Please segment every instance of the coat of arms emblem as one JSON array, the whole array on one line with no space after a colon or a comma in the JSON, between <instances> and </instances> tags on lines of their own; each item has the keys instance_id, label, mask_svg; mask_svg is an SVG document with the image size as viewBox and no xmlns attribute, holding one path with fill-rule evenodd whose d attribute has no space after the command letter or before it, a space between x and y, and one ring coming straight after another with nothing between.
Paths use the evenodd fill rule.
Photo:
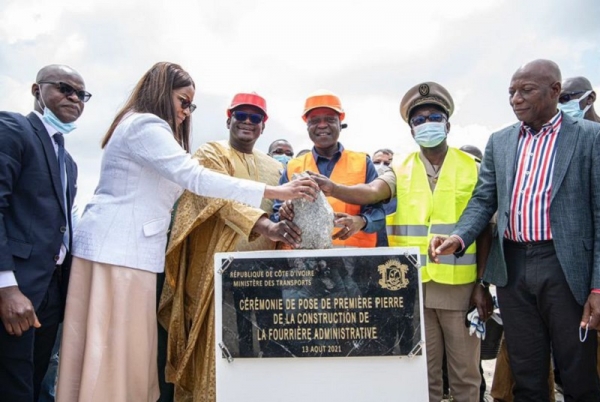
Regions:
<instances>
[{"instance_id":1,"label":"coat of arms emblem","mask_svg":"<svg viewBox=\"0 0 600 402\"><path fill-rule=\"evenodd\" d=\"M408 265L404 264L397 260L390 260L383 264L378 266L378 271L381 275L381 279L379 280L379 284L383 289L387 289L393 291L408 287L409 281L406 276L408 269Z\"/></svg>"}]
</instances>

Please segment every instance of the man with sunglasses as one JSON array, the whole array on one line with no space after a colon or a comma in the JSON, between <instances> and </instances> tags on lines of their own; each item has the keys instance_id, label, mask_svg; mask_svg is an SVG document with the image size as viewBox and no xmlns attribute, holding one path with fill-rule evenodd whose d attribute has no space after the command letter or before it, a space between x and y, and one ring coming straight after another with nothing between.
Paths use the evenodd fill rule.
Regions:
<instances>
[{"instance_id":1,"label":"man with sunglasses","mask_svg":"<svg viewBox=\"0 0 600 402\"><path fill-rule=\"evenodd\" d=\"M185 387L175 384L175 399L199 399L214 391L215 384L214 371L214 341L210 333L214 325L214 318L194 306L205 305L211 311L213 302L212 281L207 281L214 269L214 254L218 252L270 250L277 248L275 238L292 246L300 241L298 228L291 222L273 223L266 216L272 209L272 201L263 198L260 210L238 203L195 195L186 191L179 200L174 220L165 270L167 274L188 269L185 280L177 283L187 289L197 289L195 293L178 292L159 306L159 314L172 324L169 328L169 344L174 345L188 345L193 351L189 365L172 358L181 378L188 378ZM277 186L280 177L281 163L255 148L255 144L262 134L268 119L266 100L255 92L236 94L227 110L226 126L229 131L229 140L210 142L201 146L194 156L205 167L220 173ZM240 315L237 320L239 339L239 352L244 356L253 355L251 317ZM236 303L243 297L251 297L252 292L257 292L257 296L269 298L268 288L245 288L243 293L234 291ZM260 325L266 320L272 319L271 314L257 313L256 318ZM172 258L183 246L188 249L185 259ZM187 334L190 327L199 328L195 335ZM268 353L265 342L260 342L261 352ZM171 306L185 306L179 310Z\"/></svg>"},{"instance_id":2,"label":"man with sunglasses","mask_svg":"<svg viewBox=\"0 0 600 402\"><path fill-rule=\"evenodd\" d=\"M63 318L64 300L69 273L72 223L71 210L76 193L77 168L71 157L64 149L64 136L75 128L74 123L83 112L84 104L91 96L86 90L82 76L71 68L63 65L49 65L40 70L31 91L34 98L34 111L27 116L0 111L0 230L0 341L0 387L3 401L37 401L41 382L46 372L59 325Z\"/></svg>"},{"instance_id":3,"label":"man with sunglasses","mask_svg":"<svg viewBox=\"0 0 600 402\"><path fill-rule=\"evenodd\" d=\"M596 93L593 89L589 80L584 77L572 77L564 80L562 84L562 90L559 99L558 108L572 117L577 118L581 118L600 123L600 116L597 115L594 109L594 103L596 99Z\"/></svg>"},{"instance_id":4,"label":"man with sunglasses","mask_svg":"<svg viewBox=\"0 0 600 402\"><path fill-rule=\"evenodd\" d=\"M439 402L443 397L442 366L444 349L447 355L450 388L455 401L478 402L481 379L479 368L480 340L475 336L470 336L464 321L469 307L476 306L481 317L487 318L492 311L491 298L487 285L479 280L485 261L478 255L487 256L488 235L469 248L463 258L448 257L439 266L427 259L428 240L438 234L449 234L469 200L471 192L477 183L478 165L472 156L447 145L447 136L450 130L449 118L454 110L453 98L444 87L434 82L424 82L413 87L404 96L400 104L400 115L410 126L412 136L421 149L401 161L395 162L393 168L369 184L349 186L334 183L321 176L314 178L325 194L351 203L364 204L388 200L396 195L398 207L396 213L387 217L388 242L391 247L416 246L420 247L424 300L424 320L427 345L429 400Z\"/></svg>"}]
</instances>

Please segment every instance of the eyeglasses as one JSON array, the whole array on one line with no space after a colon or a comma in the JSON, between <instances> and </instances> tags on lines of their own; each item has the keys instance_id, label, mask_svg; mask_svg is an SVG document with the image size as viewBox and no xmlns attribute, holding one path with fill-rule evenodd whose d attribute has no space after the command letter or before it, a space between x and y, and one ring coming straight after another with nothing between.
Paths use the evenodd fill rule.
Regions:
<instances>
[{"instance_id":1,"label":"eyeglasses","mask_svg":"<svg viewBox=\"0 0 600 402\"><path fill-rule=\"evenodd\" d=\"M67 83L61 82L45 81L41 81L37 84L51 84L57 86L60 92L66 96L70 96L75 93L78 99L83 102L87 102L91 98L92 94L83 90L77 90Z\"/></svg>"},{"instance_id":2,"label":"eyeglasses","mask_svg":"<svg viewBox=\"0 0 600 402\"><path fill-rule=\"evenodd\" d=\"M189 108L190 112L191 113L192 113L196 110L197 106L190 101L185 98L181 96L179 96L179 98L181 102L181 106L184 110L188 108Z\"/></svg>"},{"instance_id":3,"label":"eyeglasses","mask_svg":"<svg viewBox=\"0 0 600 402\"><path fill-rule=\"evenodd\" d=\"M244 112L242 111L234 111L232 114L237 121L244 122L248 119L250 119L251 124L258 124L262 122L264 118L264 116L260 114Z\"/></svg>"},{"instance_id":4,"label":"eyeglasses","mask_svg":"<svg viewBox=\"0 0 600 402\"><path fill-rule=\"evenodd\" d=\"M419 116L413 117L410 121L411 124L414 128L414 126L418 126L425 123L426 121L440 123L438 122L442 122L446 120L446 116L442 114L434 113L435 114L431 114L428 116Z\"/></svg>"},{"instance_id":5,"label":"eyeglasses","mask_svg":"<svg viewBox=\"0 0 600 402\"><path fill-rule=\"evenodd\" d=\"M559 103L566 103L573 99L574 99L573 96L585 93L587 91L576 91L572 92L562 93L559 97Z\"/></svg>"}]
</instances>

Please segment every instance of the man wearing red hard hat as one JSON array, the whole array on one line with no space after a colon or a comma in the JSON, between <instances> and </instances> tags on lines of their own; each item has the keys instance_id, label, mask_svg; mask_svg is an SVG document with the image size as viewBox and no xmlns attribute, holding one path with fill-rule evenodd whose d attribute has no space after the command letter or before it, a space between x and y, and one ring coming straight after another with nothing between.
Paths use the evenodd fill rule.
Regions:
<instances>
[{"instance_id":1,"label":"man wearing red hard hat","mask_svg":"<svg viewBox=\"0 0 600 402\"><path fill-rule=\"evenodd\" d=\"M345 113L338 96L328 91L321 90L312 94L306 99L302 118L307 124L307 131L314 145L312 151L300 157L290 160L280 179L280 185L289 182L293 174L308 171L322 174L337 183L343 183L348 185L369 183L378 177L377 171L367 154L346 150L338 140L341 131L346 125L342 123L345 118ZM327 198L336 215L336 226L341 228L333 235L334 247L375 247L377 239L376 232L385 226L385 213L381 204L377 204L361 206L346 203L332 197ZM293 219L293 210L291 202L283 204L276 202L274 208L276 219L280 217L284 221Z\"/></svg>"},{"instance_id":2,"label":"man wearing red hard hat","mask_svg":"<svg viewBox=\"0 0 600 402\"><path fill-rule=\"evenodd\" d=\"M272 201L263 198L260 210L238 203L225 200L197 196L186 191L179 200L173 224L165 268L168 277L174 277L177 282L173 289L166 285L159 309L159 320L168 327L170 353L166 373L168 381L175 382L175 399L196 400L201 396L215 395L215 350L213 333L214 314L205 312L214 310L213 285L214 255L218 252L273 250L278 240L293 246L300 241L299 230L292 222L272 223L267 216L272 210ZM229 130L229 140L209 142L199 148L195 156L203 166L220 173L273 185L278 185L282 164L254 147L264 128L268 118L266 100L254 92L236 94L226 112L226 126ZM251 321L244 317L238 317L238 332L247 335L240 339L240 353L245 354L245 348L252 348L252 334L250 328L246 328ZM257 313L257 320L265 319ZM234 292L234 298L240 297Z\"/></svg>"}]
</instances>

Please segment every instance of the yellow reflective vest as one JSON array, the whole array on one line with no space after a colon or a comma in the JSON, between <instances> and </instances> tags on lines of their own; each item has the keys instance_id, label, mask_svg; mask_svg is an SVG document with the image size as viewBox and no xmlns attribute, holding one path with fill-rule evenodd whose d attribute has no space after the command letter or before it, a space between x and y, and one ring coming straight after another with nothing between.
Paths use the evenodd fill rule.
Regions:
<instances>
[{"instance_id":1,"label":"yellow reflective vest","mask_svg":"<svg viewBox=\"0 0 600 402\"><path fill-rule=\"evenodd\" d=\"M450 235L470 199L478 177L478 166L471 156L455 148L449 148L440 171L437 183L432 193L425 168L418 152L412 154L399 164L394 166L397 183L397 211L387 217L387 229L389 245L399 247L418 246L421 254L422 282L434 281L438 283L454 285L465 284L474 282L477 274L476 263L476 247L475 242L470 246L463 257L457 259L454 255L440 256L440 264L430 262L427 253L430 240L434 235Z\"/></svg>"}]
</instances>

